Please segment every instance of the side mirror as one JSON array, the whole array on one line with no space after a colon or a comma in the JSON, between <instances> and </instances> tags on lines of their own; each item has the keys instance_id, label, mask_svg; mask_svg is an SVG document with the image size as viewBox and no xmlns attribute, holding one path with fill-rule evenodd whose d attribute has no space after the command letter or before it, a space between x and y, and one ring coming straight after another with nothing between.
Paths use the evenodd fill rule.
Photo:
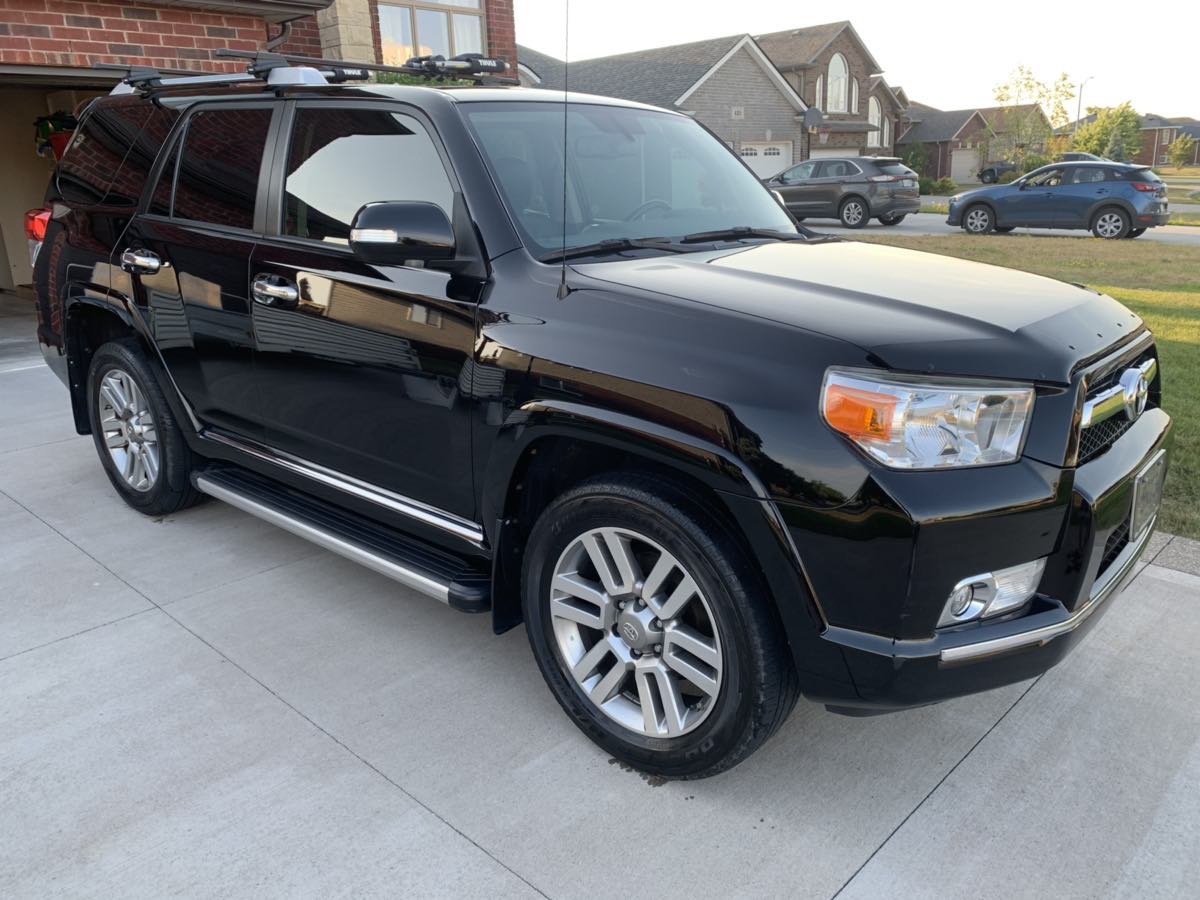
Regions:
<instances>
[{"instance_id":1,"label":"side mirror","mask_svg":"<svg viewBox=\"0 0 1200 900\"><path fill-rule=\"evenodd\" d=\"M455 258L456 251L454 230L445 212L434 203L410 201L385 201L366 204L356 213L352 222L349 243L354 253L368 263L386 265L399 265L409 260L446 260Z\"/></svg>"}]
</instances>

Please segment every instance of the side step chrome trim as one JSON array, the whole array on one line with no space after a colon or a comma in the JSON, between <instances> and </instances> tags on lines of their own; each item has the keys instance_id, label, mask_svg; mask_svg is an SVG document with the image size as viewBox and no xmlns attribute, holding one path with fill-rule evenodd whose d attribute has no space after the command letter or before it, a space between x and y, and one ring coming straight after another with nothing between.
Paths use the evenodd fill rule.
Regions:
<instances>
[{"instance_id":1,"label":"side step chrome trim","mask_svg":"<svg viewBox=\"0 0 1200 900\"><path fill-rule=\"evenodd\" d=\"M408 568L369 549L293 516L225 487L202 473L193 478L198 490L346 558L358 563L421 593L450 605L450 585L436 580L421 572Z\"/></svg>"},{"instance_id":2,"label":"side step chrome trim","mask_svg":"<svg viewBox=\"0 0 1200 900\"><path fill-rule=\"evenodd\" d=\"M484 535L482 527L476 523L440 509L269 447L240 438L235 438L211 428L200 431L201 438L217 442L301 476L351 495L422 523L439 529L480 547L484 547Z\"/></svg>"}]
</instances>

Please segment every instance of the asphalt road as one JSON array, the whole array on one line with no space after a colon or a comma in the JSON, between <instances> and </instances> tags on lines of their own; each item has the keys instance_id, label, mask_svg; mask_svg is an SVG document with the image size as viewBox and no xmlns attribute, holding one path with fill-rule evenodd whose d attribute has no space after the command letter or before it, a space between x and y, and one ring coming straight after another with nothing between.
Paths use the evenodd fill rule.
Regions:
<instances>
[{"instance_id":1,"label":"asphalt road","mask_svg":"<svg viewBox=\"0 0 1200 900\"><path fill-rule=\"evenodd\" d=\"M874 219L862 229L847 229L836 220L806 219L803 224L815 231L846 235L886 233L910 235L936 235L965 234L961 228L945 224L945 214L920 213L907 216L902 222L893 226L884 226ZM1189 246L1200 246L1200 226L1176 226L1153 227L1134 240ZM1010 235L1031 235L1045 237L1068 237L1083 240L1099 240L1086 231L1058 229L1029 229L1019 228ZM1003 239L1009 235L992 234L986 239Z\"/></svg>"},{"instance_id":2,"label":"asphalt road","mask_svg":"<svg viewBox=\"0 0 1200 900\"><path fill-rule=\"evenodd\" d=\"M495 638L485 617L464 616L218 502L160 519L144 518L121 504L102 473L90 438L73 434L65 389L33 354L31 315L21 309L0 319L0 657L0 898L297 896L663 898L768 896L802 898L953 897L1192 897L1200 877L1200 713L1195 648L1200 642L1200 547L1156 535L1150 564L1067 661L1038 680L933 707L864 720L838 717L803 701L781 731L749 762L714 780L663 784L616 765L567 722L541 680L520 630Z\"/></svg>"}]
</instances>

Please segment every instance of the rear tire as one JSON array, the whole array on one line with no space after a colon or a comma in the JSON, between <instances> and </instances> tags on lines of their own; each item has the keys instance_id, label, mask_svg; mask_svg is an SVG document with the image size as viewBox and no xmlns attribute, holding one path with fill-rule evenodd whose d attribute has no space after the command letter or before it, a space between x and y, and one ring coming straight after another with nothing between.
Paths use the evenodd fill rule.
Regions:
<instances>
[{"instance_id":1,"label":"rear tire","mask_svg":"<svg viewBox=\"0 0 1200 900\"><path fill-rule=\"evenodd\" d=\"M839 208L839 219L844 227L855 229L865 227L869 218L869 209L865 201L857 197L850 197L843 201Z\"/></svg>"},{"instance_id":2,"label":"rear tire","mask_svg":"<svg viewBox=\"0 0 1200 900\"><path fill-rule=\"evenodd\" d=\"M899 224L906 218L907 214L901 214L896 216L886 217L888 216L880 217L878 221L885 226L894 226Z\"/></svg>"},{"instance_id":3,"label":"rear tire","mask_svg":"<svg viewBox=\"0 0 1200 900\"><path fill-rule=\"evenodd\" d=\"M981 172L979 174L980 181L985 184L989 184L994 183L997 179L997 173L993 170L989 169Z\"/></svg>"},{"instance_id":4,"label":"rear tire","mask_svg":"<svg viewBox=\"0 0 1200 900\"><path fill-rule=\"evenodd\" d=\"M995 227L995 219L991 208L984 204L975 204L963 212L962 227L968 234L977 235L985 235L991 233Z\"/></svg>"},{"instance_id":5,"label":"rear tire","mask_svg":"<svg viewBox=\"0 0 1200 900\"><path fill-rule=\"evenodd\" d=\"M172 513L196 503L202 496L191 485L190 476L196 460L187 445L137 339L132 337L104 344L95 353L90 364L87 383L87 401L92 435L104 469L115 490L129 506L146 515L157 516Z\"/></svg>"},{"instance_id":6,"label":"rear tire","mask_svg":"<svg viewBox=\"0 0 1200 900\"><path fill-rule=\"evenodd\" d=\"M614 473L592 478L556 499L540 516L528 540L523 569L523 610L529 642L546 683L565 712L586 735L615 758L648 773L675 778L706 777L730 768L753 753L784 721L798 698L798 683L780 624L760 578L743 553L700 502L672 482L643 475Z\"/></svg>"},{"instance_id":7,"label":"rear tire","mask_svg":"<svg viewBox=\"0 0 1200 900\"><path fill-rule=\"evenodd\" d=\"M1131 221L1129 216L1123 209L1111 206L1103 208L1097 212L1092 222L1091 230L1094 236L1109 240L1126 238L1131 229Z\"/></svg>"}]
</instances>

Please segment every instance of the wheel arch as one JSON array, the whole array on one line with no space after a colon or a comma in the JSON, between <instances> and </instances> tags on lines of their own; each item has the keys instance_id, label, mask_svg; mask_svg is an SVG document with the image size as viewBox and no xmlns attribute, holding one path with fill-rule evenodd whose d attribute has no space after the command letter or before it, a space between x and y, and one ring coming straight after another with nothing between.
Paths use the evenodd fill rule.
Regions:
<instances>
[{"instance_id":1,"label":"wheel arch","mask_svg":"<svg viewBox=\"0 0 1200 900\"><path fill-rule=\"evenodd\" d=\"M76 431L82 435L92 432L87 406L87 377L92 358L101 345L110 341L128 337L142 337L135 323L135 318L126 299L117 294L112 294L92 285L75 283L67 286L63 306L63 339L68 375L67 381Z\"/></svg>"},{"instance_id":2,"label":"wheel arch","mask_svg":"<svg viewBox=\"0 0 1200 900\"><path fill-rule=\"evenodd\" d=\"M1119 197L1107 197L1092 206L1087 217L1087 226L1089 230L1094 227L1097 217L1106 209L1111 207L1119 209L1129 217L1131 228L1136 227L1137 212L1128 201Z\"/></svg>"},{"instance_id":3,"label":"wheel arch","mask_svg":"<svg viewBox=\"0 0 1200 900\"><path fill-rule=\"evenodd\" d=\"M966 216L975 206L982 206L988 209L993 219L993 226L1001 224L999 215L995 204L987 199L980 198L973 200L963 208L960 220L964 229ZM1008 224L1007 222L1002 224Z\"/></svg>"},{"instance_id":4,"label":"wheel arch","mask_svg":"<svg viewBox=\"0 0 1200 900\"><path fill-rule=\"evenodd\" d=\"M607 472L646 471L683 487L706 508L746 554L751 566L761 572L768 599L783 625L803 685L816 691L827 681L843 684L849 679L842 656L820 637L825 622L785 524L756 474L730 451L673 429L627 415L573 403L555 401L526 404L514 424L504 430L487 466L481 509L493 549L493 627L499 634L521 623L520 567L528 534L541 511L561 493L590 476Z\"/></svg>"}]
</instances>

